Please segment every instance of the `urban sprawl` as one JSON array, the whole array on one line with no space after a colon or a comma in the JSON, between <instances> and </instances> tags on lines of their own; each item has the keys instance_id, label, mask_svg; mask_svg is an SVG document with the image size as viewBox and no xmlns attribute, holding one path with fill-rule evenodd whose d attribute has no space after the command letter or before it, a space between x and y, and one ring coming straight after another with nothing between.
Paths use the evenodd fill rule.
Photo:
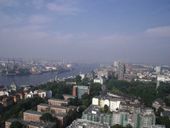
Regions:
<instances>
[{"instance_id":1,"label":"urban sprawl","mask_svg":"<svg viewBox=\"0 0 170 128\"><path fill-rule=\"evenodd\" d=\"M81 73L76 76L60 79L56 79L47 83L36 86L20 86L13 83L8 87L1 85L0 92L0 121L1 127L8 128L14 127L29 128L107 128L170 128L170 67L165 65L159 66L155 66L140 64L127 64L116 60L111 66L102 66L86 74ZM11 75L34 74L42 72L51 71L59 69L66 70L70 68L71 64L60 65L50 64L39 64L35 63L27 64L23 62L6 61L0 63L0 67L1 75Z\"/></svg>"}]
</instances>

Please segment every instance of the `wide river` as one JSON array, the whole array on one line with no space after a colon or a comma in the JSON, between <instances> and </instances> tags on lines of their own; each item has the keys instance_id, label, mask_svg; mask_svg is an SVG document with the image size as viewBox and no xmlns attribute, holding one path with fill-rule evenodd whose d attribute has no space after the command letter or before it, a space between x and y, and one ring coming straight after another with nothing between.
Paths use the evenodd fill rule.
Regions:
<instances>
[{"instance_id":1,"label":"wide river","mask_svg":"<svg viewBox=\"0 0 170 128\"><path fill-rule=\"evenodd\" d=\"M50 80L54 80L56 77L57 75L57 78L66 78L66 77L78 75L80 73L86 73L90 72L98 67L98 65L94 64L81 64L77 65L79 64L73 66L74 69L68 72L64 72L59 74L56 72L51 72L40 74L35 75L21 76L0 76L0 85L4 85L6 86L10 85L13 81L14 82L18 85L20 86L21 85L33 85L35 86L40 84L45 83Z\"/></svg>"}]
</instances>

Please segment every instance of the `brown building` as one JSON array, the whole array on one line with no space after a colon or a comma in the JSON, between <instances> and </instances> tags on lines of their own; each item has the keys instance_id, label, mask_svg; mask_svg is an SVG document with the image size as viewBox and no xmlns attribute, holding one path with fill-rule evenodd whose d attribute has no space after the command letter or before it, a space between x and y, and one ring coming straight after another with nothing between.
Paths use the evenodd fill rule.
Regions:
<instances>
[{"instance_id":1,"label":"brown building","mask_svg":"<svg viewBox=\"0 0 170 128\"><path fill-rule=\"evenodd\" d=\"M23 115L23 120L25 121L29 121L40 122L40 118L42 115L42 113L37 111L29 110L28 110L24 112Z\"/></svg>"},{"instance_id":2,"label":"brown building","mask_svg":"<svg viewBox=\"0 0 170 128\"><path fill-rule=\"evenodd\" d=\"M40 112L49 112L50 110L50 106L47 104L41 104L37 105L37 111Z\"/></svg>"},{"instance_id":3,"label":"brown building","mask_svg":"<svg viewBox=\"0 0 170 128\"><path fill-rule=\"evenodd\" d=\"M59 113L67 113L69 111L67 107L63 107L57 106L58 107L54 106L51 106L50 108L52 113L58 114Z\"/></svg>"},{"instance_id":4,"label":"brown building","mask_svg":"<svg viewBox=\"0 0 170 128\"><path fill-rule=\"evenodd\" d=\"M72 111L75 111L76 109L76 107L74 106L68 106L68 101L64 100L56 99L49 99L48 102L48 104L41 104L37 105L37 111L29 110L28 110L23 113L23 120L19 120L22 122L20 123L27 124L25 125L29 128L52 128L51 125L47 127L41 127L50 123L45 123L41 122L40 118L43 114L44 113L48 112L51 113L52 116L56 118L56 123L52 123L54 124L59 123L59 127L62 128L67 126L68 117L72 116ZM10 128L11 122L13 121L6 121L5 124L5 128Z\"/></svg>"},{"instance_id":5,"label":"brown building","mask_svg":"<svg viewBox=\"0 0 170 128\"><path fill-rule=\"evenodd\" d=\"M10 127L12 123L12 122L17 121L26 126L26 128L54 128L55 127L55 123L49 123L37 122L27 121L16 119L10 119L6 121L5 124L5 128L10 128Z\"/></svg>"},{"instance_id":6,"label":"brown building","mask_svg":"<svg viewBox=\"0 0 170 128\"><path fill-rule=\"evenodd\" d=\"M67 120L67 112L72 109L69 109L69 107L57 106L53 106L46 104L40 104L38 105L37 106L37 111L40 112L45 112L43 113L48 112L49 112L53 115L52 116L56 118L60 125L60 128L61 128L65 127Z\"/></svg>"},{"instance_id":7,"label":"brown building","mask_svg":"<svg viewBox=\"0 0 170 128\"><path fill-rule=\"evenodd\" d=\"M14 103L15 103L21 100L20 97L21 96L17 94L13 96L13 99Z\"/></svg>"},{"instance_id":8,"label":"brown building","mask_svg":"<svg viewBox=\"0 0 170 128\"><path fill-rule=\"evenodd\" d=\"M37 105L37 111L40 112L50 112L54 118L55 116L60 125L60 128L65 127L67 123L68 115L69 112L74 111L75 111L77 107L73 106L68 106L68 101L56 99L49 99L48 102L50 104L41 104Z\"/></svg>"},{"instance_id":9,"label":"brown building","mask_svg":"<svg viewBox=\"0 0 170 128\"><path fill-rule=\"evenodd\" d=\"M77 95L77 86L73 86L72 92L72 96L76 97Z\"/></svg>"},{"instance_id":10,"label":"brown building","mask_svg":"<svg viewBox=\"0 0 170 128\"><path fill-rule=\"evenodd\" d=\"M68 105L68 101L64 100L56 99L49 99L48 102L49 105L56 106L67 106Z\"/></svg>"},{"instance_id":11,"label":"brown building","mask_svg":"<svg viewBox=\"0 0 170 128\"><path fill-rule=\"evenodd\" d=\"M54 118L55 116L58 120L60 125L60 128L62 128L66 126L67 122L67 114L61 113L59 114L54 114Z\"/></svg>"},{"instance_id":12,"label":"brown building","mask_svg":"<svg viewBox=\"0 0 170 128\"><path fill-rule=\"evenodd\" d=\"M68 113L71 109L72 111L71 107L67 106L69 107L61 106L57 106L45 104L41 104L37 105L37 111L40 112L49 112L57 114L60 113Z\"/></svg>"}]
</instances>

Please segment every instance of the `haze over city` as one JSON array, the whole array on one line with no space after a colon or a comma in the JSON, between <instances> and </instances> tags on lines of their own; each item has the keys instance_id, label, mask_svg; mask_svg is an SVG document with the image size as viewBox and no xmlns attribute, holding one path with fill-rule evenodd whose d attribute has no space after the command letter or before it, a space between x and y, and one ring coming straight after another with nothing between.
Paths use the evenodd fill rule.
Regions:
<instances>
[{"instance_id":1,"label":"haze over city","mask_svg":"<svg viewBox=\"0 0 170 128\"><path fill-rule=\"evenodd\" d=\"M142 0L140 1L134 0L62 0L0 0L0 57L12 57L35 58L42 58L59 59L63 58L66 60L74 62L111 62L114 60L119 59L128 62L143 63L170 64L170 19L170 0Z\"/></svg>"}]
</instances>

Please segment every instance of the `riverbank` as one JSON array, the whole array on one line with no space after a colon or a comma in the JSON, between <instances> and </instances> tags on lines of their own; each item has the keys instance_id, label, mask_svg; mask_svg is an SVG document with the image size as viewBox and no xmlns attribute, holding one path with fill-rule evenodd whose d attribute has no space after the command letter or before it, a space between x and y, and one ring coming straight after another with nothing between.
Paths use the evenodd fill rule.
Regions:
<instances>
[{"instance_id":1,"label":"riverbank","mask_svg":"<svg viewBox=\"0 0 170 128\"><path fill-rule=\"evenodd\" d=\"M60 72L62 73L54 72L50 72L41 74L25 76L0 76L0 85L8 86L13 82L15 82L18 86L25 85L34 85L34 86L42 84L47 82L51 80L54 80L56 78L66 78L66 77L78 75L80 73L86 73L90 72L98 67L100 65L94 64L76 64L75 66L74 64L73 70L72 70L68 72Z\"/></svg>"}]
</instances>

